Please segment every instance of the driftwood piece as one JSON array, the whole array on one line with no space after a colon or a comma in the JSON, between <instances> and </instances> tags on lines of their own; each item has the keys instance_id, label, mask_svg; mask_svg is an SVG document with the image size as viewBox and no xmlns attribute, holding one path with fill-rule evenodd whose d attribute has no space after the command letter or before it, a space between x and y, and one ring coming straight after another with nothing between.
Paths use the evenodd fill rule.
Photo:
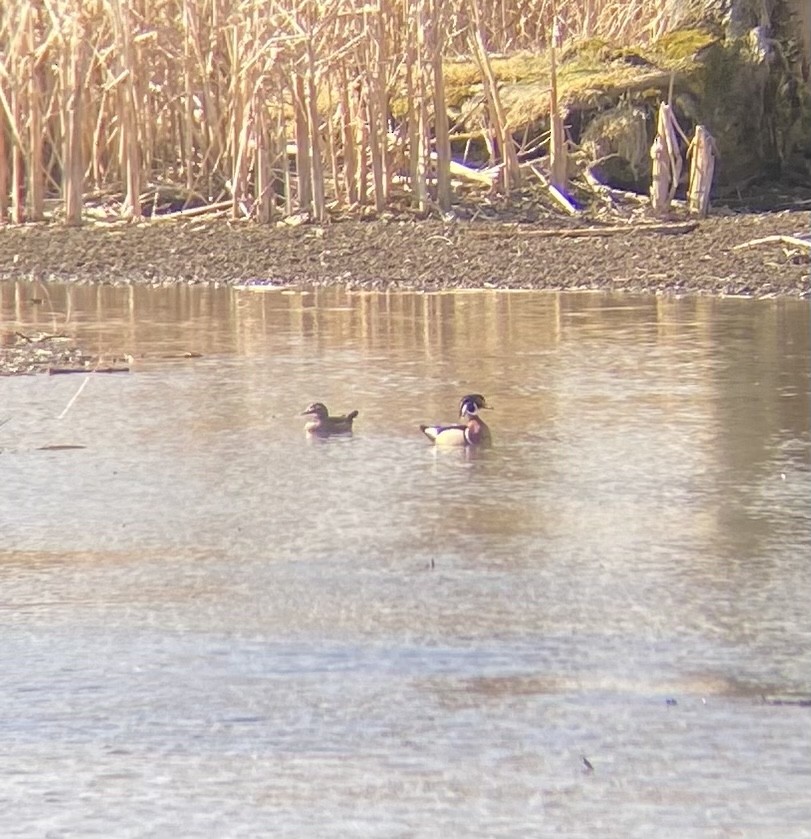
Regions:
<instances>
[{"instance_id":1,"label":"driftwood piece","mask_svg":"<svg viewBox=\"0 0 811 839\"><path fill-rule=\"evenodd\" d=\"M744 243L734 246L732 250L738 250L757 246L763 244L780 243L807 250L811 253L811 240L804 239L796 236L776 234L760 238L753 239Z\"/></svg>"},{"instance_id":2,"label":"driftwood piece","mask_svg":"<svg viewBox=\"0 0 811 839\"><path fill-rule=\"evenodd\" d=\"M151 215L149 218L151 222L167 221L181 219L192 218L204 215L223 215L228 210L232 208L233 201L230 199L225 201L184 209L176 211Z\"/></svg>"},{"instance_id":3,"label":"driftwood piece","mask_svg":"<svg viewBox=\"0 0 811 839\"><path fill-rule=\"evenodd\" d=\"M714 174L717 151L715 140L705 126L697 124L693 139L688 148L688 153L690 160L688 195L688 209L703 219L709 211L710 195Z\"/></svg>"},{"instance_id":4,"label":"driftwood piece","mask_svg":"<svg viewBox=\"0 0 811 839\"><path fill-rule=\"evenodd\" d=\"M530 163L530 169L540 181L557 203L570 215L579 215L579 210L562 190L557 187L534 165Z\"/></svg>"},{"instance_id":5,"label":"driftwood piece","mask_svg":"<svg viewBox=\"0 0 811 839\"><path fill-rule=\"evenodd\" d=\"M503 164L499 164L485 169L476 169L454 160L450 160L450 174L460 179L468 181L492 188L494 183L499 177L503 168ZM430 154L431 162L437 162L438 157L435 151Z\"/></svg>"},{"instance_id":6,"label":"driftwood piece","mask_svg":"<svg viewBox=\"0 0 811 839\"><path fill-rule=\"evenodd\" d=\"M32 337L18 330L15 330L14 335L28 343L43 343L50 340L68 340L68 336L63 333L51 334L41 334L36 337Z\"/></svg>"},{"instance_id":7,"label":"driftwood piece","mask_svg":"<svg viewBox=\"0 0 811 839\"><path fill-rule=\"evenodd\" d=\"M529 238L575 238L598 237L620 234L653 233L676 235L690 233L698 227L698 222L690 222L640 224L632 225L554 229L525 229L516 225L502 225L486 229L469 230L470 234L478 238L484 238L492 236L519 236Z\"/></svg>"},{"instance_id":8,"label":"driftwood piece","mask_svg":"<svg viewBox=\"0 0 811 839\"><path fill-rule=\"evenodd\" d=\"M610 186L602 182L593 169L608 158L602 158L595 161L583 170L582 174L583 178L593 193L613 207L618 204L629 203L643 206L648 200L648 196Z\"/></svg>"},{"instance_id":9,"label":"driftwood piece","mask_svg":"<svg viewBox=\"0 0 811 839\"><path fill-rule=\"evenodd\" d=\"M679 147L679 136L687 140L680 128L670 105L662 102L659 109L656 137L650 151L652 162L652 178L650 194L653 211L660 216L668 212L679 183L683 166L682 156Z\"/></svg>"},{"instance_id":10,"label":"driftwood piece","mask_svg":"<svg viewBox=\"0 0 811 839\"><path fill-rule=\"evenodd\" d=\"M130 372L130 368L126 366L117 367L112 366L108 367L96 367L90 368L80 367L76 368L70 367L48 367L48 375L82 374L115 373L123 373Z\"/></svg>"}]
</instances>

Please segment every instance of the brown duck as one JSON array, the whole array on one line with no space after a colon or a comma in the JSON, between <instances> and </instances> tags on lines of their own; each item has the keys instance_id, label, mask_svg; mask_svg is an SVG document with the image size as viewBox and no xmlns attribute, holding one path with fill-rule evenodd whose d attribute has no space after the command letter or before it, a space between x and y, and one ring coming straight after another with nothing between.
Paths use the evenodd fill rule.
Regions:
<instances>
[{"instance_id":1,"label":"brown duck","mask_svg":"<svg viewBox=\"0 0 811 839\"><path fill-rule=\"evenodd\" d=\"M351 434L353 421L358 414L357 409L343 416L330 416L327 408L323 403L315 402L310 405L302 412L302 416L308 416L313 418L305 424L305 431L309 434L324 437L337 434Z\"/></svg>"}]
</instances>

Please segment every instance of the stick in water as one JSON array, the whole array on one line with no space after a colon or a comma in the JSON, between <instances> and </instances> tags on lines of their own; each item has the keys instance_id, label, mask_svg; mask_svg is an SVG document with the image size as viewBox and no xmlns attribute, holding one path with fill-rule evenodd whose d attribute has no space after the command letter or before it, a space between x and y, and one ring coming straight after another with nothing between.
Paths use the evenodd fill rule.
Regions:
<instances>
[{"instance_id":1,"label":"stick in water","mask_svg":"<svg viewBox=\"0 0 811 839\"><path fill-rule=\"evenodd\" d=\"M87 375L80 385L77 390L64 409L58 418L59 420L63 419L84 388L88 383L91 377L90 375Z\"/></svg>"}]
</instances>

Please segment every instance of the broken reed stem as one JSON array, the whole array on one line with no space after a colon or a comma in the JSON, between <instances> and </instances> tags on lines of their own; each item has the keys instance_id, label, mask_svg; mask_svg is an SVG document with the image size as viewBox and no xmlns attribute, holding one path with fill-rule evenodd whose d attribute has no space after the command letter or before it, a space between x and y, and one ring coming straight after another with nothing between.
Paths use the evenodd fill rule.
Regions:
<instances>
[{"instance_id":1,"label":"broken reed stem","mask_svg":"<svg viewBox=\"0 0 811 839\"><path fill-rule=\"evenodd\" d=\"M63 127L64 146L63 157L63 194L65 222L68 226L77 226L81 224L82 212L83 177L82 142L81 134L82 122L82 68L85 49L83 34L79 31L80 23L74 18L67 42L67 56L64 63L63 88L64 92Z\"/></svg>"},{"instance_id":2,"label":"broken reed stem","mask_svg":"<svg viewBox=\"0 0 811 839\"><path fill-rule=\"evenodd\" d=\"M425 46L425 0L409 0L409 22L411 30L408 41L414 45L409 50L408 79L407 77L410 170L413 199L416 208L421 214L428 211L428 174L430 162L430 150L427 137L427 128L429 121L427 110L426 69L424 64Z\"/></svg>"},{"instance_id":3,"label":"broken reed stem","mask_svg":"<svg viewBox=\"0 0 811 839\"><path fill-rule=\"evenodd\" d=\"M662 103L659 109L656 137L650 151L652 162L651 204L654 214L663 215L669 211L672 200L678 187L683 167L683 162L679 145L679 136L684 137L678 125L670 105Z\"/></svg>"},{"instance_id":4,"label":"broken reed stem","mask_svg":"<svg viewBox=\"0 0 811 839\"><path fill-rule=\"evenodd\" d=\"M469 0L474 25L471 34L471 42L476 62L479 67L489 108L489 116L503 166L502 171L502 187L505 194L509 194L511 187L521 185L521 175L518 157L501 100L497 83L482 35L478 0Z\"/></svg>"},{"instance_id":5,"label":"broken reed stem","mask_svg":"<svg viewBox=\"0 0 811 839\"><path fill-rule=\"evenodd\" d=\"M124 206L124 217L141 218L140 192L141 172L139 142L139 125L144 125L144 121L139 121L135 81L138 71L138 64L133 47L131 30L134 24L131 16L129 4L121 0L114 0L112 5L117 44L119 51L120 82L118 91L119 95L118 113L120 121L120 149L119 154L123 169L126 191Z\"/></svg>"},{"instance_id":6,"label":"broken reed stem","mask_svg":"<svg viewBox=\"0 0 811 839\"><path fill-rule=\"evenodd\" d=\"M27 61L28 79L29 137L28 174L28 216L31 221L41 221L44 217L45 181L43 143L44 138L43 127L41 68L35 58L38 44L37 32L41 24L39 18L42 12L41 3L34 0L28 9L26 35L29 56Z\"/></svg>"},{"instance_id":7,"label":"broken reed stem","mask_svg":"<svg viewBox=\"0 0 811 839\"><path fill-rule=\"evenodd\" d=\"M452 199L451 188L451 149L445 91L442 57L444 51L445 37L443 7L441 0L434 0L432 14L431 42L434 100L436 164L437 174L437 204L443 213L450 212Z\"/></svg>"},{"instance_id":8,"label":"broken reed stem","mask_svg":"<svg viewBox=\"0 0 811 839\"><path fill-rule=\"evenodd\" d=\"M717 151L714 139L704 125L697 125L693 139L688 148L688 154L690 158L690 172L688 190L688 209L702 218L708 215Z\"/></svg>"},{"instance_id":9,"label":"broken reed stem","mask_svg":"<svg viewBox=\"0 0 811 839\"><path fill-rule=\"evenodd\" d=\"M567 157L563 121L560 113L558 97L558 83L556 61L556 52L558 44L559 33L557 16L555 17L550 48L550 72L551 76L550 93L550 122L551 132L549 149L550 153L550 178L552 186L559 192L565 192L567 184ZM553 2L553 11L556 6Z\"/></svg>"},{"instance_id":10,"label":"broken reed stem","mask_svg":"<svg viewBox=\"0 0 811 839\"><path fill-rule=\"evenodd\" d=\"M9 183L8 180L8 169L5 163L8 154L6 141L7 125L7 117L4 109L0 106L0 224L5 224L8 220L8 211L9 207L8 196ZM0 83L0 94L2 91L2 83Z\"/></svg>"},{"instance_id":11,"label":"broken reed stem","mask_svg":"<svg viewBox=\"0 0 811 839\"><path fill-rule=\"evenodd\" d=\"M367 49L365 55L366 79L365 100L367 112L369 151L375 206L376 211L381 212L386 206L388 194L388 186L386 182L386 117L388 106L385 89L385 62L383 42L383 5L379 2L374 6L367 6L364 10L364 25L367 35L366 41Z\"/></svg>"}]
</instances>

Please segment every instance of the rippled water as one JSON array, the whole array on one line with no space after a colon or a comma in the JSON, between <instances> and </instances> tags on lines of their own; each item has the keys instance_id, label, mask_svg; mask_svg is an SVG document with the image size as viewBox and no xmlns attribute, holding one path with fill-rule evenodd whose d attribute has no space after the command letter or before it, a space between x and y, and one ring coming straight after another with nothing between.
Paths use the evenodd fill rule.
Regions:
<instances>
[{"instance_id":1,"label":"rippled water","mask_svg":"<svg viewBox=\"0 0 811 839\"><path fill-rule=\"evenodd\" d=\"M0 541L0 667L0 807L6 836L171 837L346 836L798 837L811 835L811 709L799 703L811 697L811 436L809 432L809 308L802 302L489 292L439 295L256 292L230 289L127 289L50 286L44 305L29 302L42 288L0 283L2 330L76 330L93 350L135 356L132 375L93 376L64 415L81 382L72 376L0 379ZM418 431L419 422L452 419L461 393L486 393L495 446L479 455L434 451ZM354 438L308 441L298 412L317 398L336 411L360 409ZM166 360L184 351L203 353L201 359ZM43 445L81 445L83 449L42 451Z\"/></svg>"}]
</instances>

